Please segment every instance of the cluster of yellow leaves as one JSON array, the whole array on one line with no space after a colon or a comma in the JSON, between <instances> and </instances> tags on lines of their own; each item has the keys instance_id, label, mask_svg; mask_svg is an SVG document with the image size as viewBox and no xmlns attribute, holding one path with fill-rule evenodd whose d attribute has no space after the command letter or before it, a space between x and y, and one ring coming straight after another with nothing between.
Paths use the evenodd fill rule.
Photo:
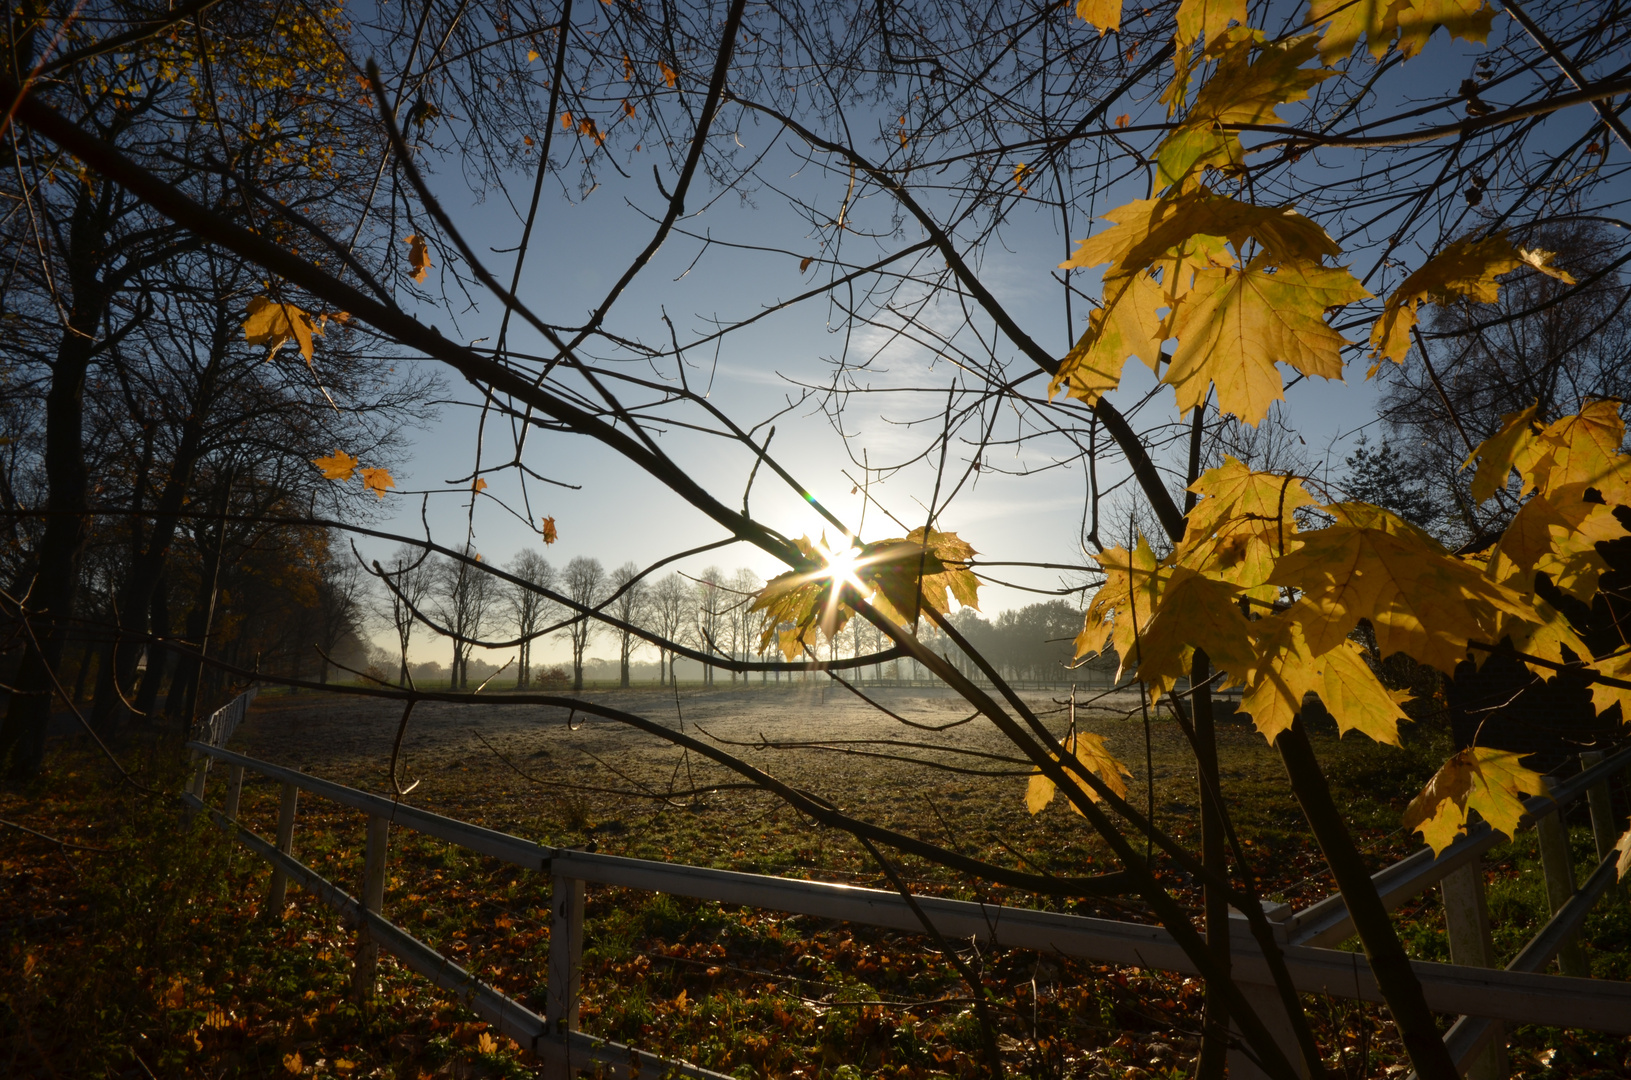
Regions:
<instances>
[{"instance_id":1,"label":"cluster of yellow leaves","mask_svg":"<svg viewBox=\"0 0 1631 1080\"><path fill-rule=\"evenodd\" d=\"M313 463L322 473L325 479L343 482L348 481L355 475L360 475L366 490L372 491L383 500L387 489L395 487L394 480L386 469L380 468L360 468L358 459L342 450L336 449L331 456L313 459Z\"/></svg>"},{"instance_id":2,"label":"cluster of yellow leaves","mask_svg":"<svg viewBox=\"0 0 1631 1080\"><path fill-rule=\"evenodd\" d=\"M1417 307L1423 299L1443 305L1461 297L1492 304L1498 297L1498 276L1525 266L1573 284L1573 276L1550 265L1555 253L1531 249L1514 249L1502 233L1479 240L1463 239L1455 242L1409 275L1387 299L1382 316L1373 327L1370 346L1378 358L1402 362L1410 349L1410 332L1417 322Z\"/></svg>"},{"instance_id":3,"label":"cluster of yellow leaves","mask_svg":"<svg viewBox=\"0 0 1631 1080\"><path fill-rule=\"evenodd\" d=\"M804 536L795 542L811 569L790 571L770 580L753 601L752 609L766 614L759 648L767 649L774 641L788 660L815 649L822 635L832 640L853 616L853 607L844 601L846 587L861 595L883 616L903 626L912 626L924 606L949 614L953 604L978 609L978 580L969 566L976 552L955 533L918 528L907 536L833 550L823 537L819 546Z\"/></svg>"},{"instance_id":4,"label":"cluster of yellow leaves","mask_svg":"<svg viewBox=\"0 0 1631 1080\"><path fill-rule=\"evenodd\" d=\"M1520 795L1538 795L1544 791L1540 776L1518 764L1522 754L1474 746L1455 755L1446 762L1404 812L1403 823L1407 829L1419 831L1436 854L1451 844L1465 829L1469 811L1476 810L1491 827L1511 837L1517 832L1524 810Z\"/></svg>"},{"instance_id":5,"label":"cluster of yellow leaves","mask_svg":"<svg viewBox=\"0 0 1631 1080\"><path fill-rule=\"evenodd\" d=\"M1365 41L1372 56L1380 60L1397 38L1401 55L1409 59L1419 53L1435 30L1442 25L1452 36L1481 44L1487 41L1495 11L1483 0L1311 0L1307 20L1310 25L1329 23L1320 44L1321 56L1328 61L1347 54L1361 41Z\"/></svg>"},{"instance_id":6,"label":"cluster of yellow leaves","mask_svg":"<svg viewBox=\"0 0 1631 1080\"><path fill-rule=\"evenodd\" d=\"M1102 736L1085 732L1071 732L1066 738L1063 745L1066 755L1075 760L1082 770L1096 775L1117 798L1126 798L1126 787L1123 777L1131 777L1131 772L1108 749ZM1027 810L1034 816L1052 801L1057 789L1053 781L1037 767L1028 781L1026 796ZM1082 788L1094 802L1100 801L1098 794L1083 783ZM1071 807L1078 815L1083 812L1072 802Z\"/></svg>"}]
</instances>

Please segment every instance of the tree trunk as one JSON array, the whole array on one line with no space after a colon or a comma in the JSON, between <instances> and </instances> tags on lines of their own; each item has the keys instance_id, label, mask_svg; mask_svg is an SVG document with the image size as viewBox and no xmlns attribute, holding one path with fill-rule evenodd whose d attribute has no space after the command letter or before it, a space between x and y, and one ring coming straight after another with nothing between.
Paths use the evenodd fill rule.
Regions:
<instances>
[{"instance_id":1,"label":"tree trunk","mask_svg":"<svg viewBox=\"0 0 1631 1080\"><path fill-rule=\"evenodd\" d=\"M1411 1061L1422 1080L1459 1080L1459 1075L1425 1002L1424 994L1363 861L1333 800L1300 718L1275 739L1296 796L1331 869L1361 941L1380 990L1390 1010Z\"/></svg>"},{"instance_id":2,"label":"tree trunk","mask_svg":"<svg viewBox=\"0 0 1631 1080\"><path fill-rule=\"evenodd\" d=\"M1191 696L1200 792L1202 861L1207 871L1226 879L1227 875L1223 808L1218 804L1219 782L1213 710L1209 684L1209 660L1202 651L1195 652L1190 683L1194 689ZM1229 1013L1223 996L1209 981L1205 989L1203 1035L1199 1059L1196 1068L1196 1080L1222 1080L1225 1074L1229 1034ZM1229 905L1223 889L1209 882L1204 889L1205 929L1208 946L1225 972L1230 968L1230 948Z\"/></svg>"},{"instance_id":3,"label":"tree trunk","mask_svg":"<svg viewBox=\"0 0 1631 1080\"><path fill-rule=\"evenodd\" d=\"M48 517L36 554L37 572L23 613L31 630L4 719L0 721L0 765L6 765L14 779L36 776L42 766L55 677L73 616L80 557L89 534L88 477L83 451L84 390L107 300L99 282L91 277L75 282L70 322L59 344L46 401L45 463ZM88 240L89 223L75 217L76 255Z\"/></svg>"}]
</instances>

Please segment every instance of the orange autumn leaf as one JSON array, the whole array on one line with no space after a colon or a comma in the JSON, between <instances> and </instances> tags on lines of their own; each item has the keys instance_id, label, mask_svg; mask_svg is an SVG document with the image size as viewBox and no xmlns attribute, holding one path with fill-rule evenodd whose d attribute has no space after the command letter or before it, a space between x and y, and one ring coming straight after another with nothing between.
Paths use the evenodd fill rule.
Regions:
<instances>
[{"instance_id":1,"label":"orange autumn leaf","mask_svg":"<svg viewBox=\"0 0 1631 1080\"><path fill-rule=\"evenodd\" d=\"M262 295L249 300L247 317L242 325L247 343L268 345L268 359L283 345L292 340L297 344L306 362L310 364L314 358L313 336L322 336L324 321L314 322L312 316L293 304L275 302Z\"/></svg>"},{"instance_id":2,"label":"orange autumn leaf","mask_svg":"<svg viewBox=\"0 0 1631 1080\"><path fill-rule=\"evenodd\" d=\"M325 479L341 481L347 481L353 476L358 464L358 459L337 448L330 457L313 459L313 464L322 471Z\"/></svg>"},{"instance_id":3,"label":"orange autumn leaf","mask_svg":"<svg viewBox=\"0 0 1631 1080\"><path fill-rule=\"evenodd\" d=\"M472 492L480 492L484 490L488 487L487 481L483 478L478 477L473 481L472 488Z\"/></svg>"},{"instance_id":4,"label":"orange autumn leaf","mask_svg":"<svg viewBox=\"0 0 1631 1080\"><path fill-rule=\"evenodd\" d=\"M677 72L665 62L659 61L658 65L665 81L666 85L671 88L675 87L677 80Z\"/></svg>"},{"instance_id":5,"label":"orange autumn leaf","mask_svg":"<svg viewBox=\"0 0 1631 1080\"><path fill-rule=\"evenodd\" d=\"M552 516L542 518L541 528L542 538L546 545L551 545L557 541L558 537L556 522Z\"/></svg>"},{"instance_id":6,"label":"orange autumn leaf","mask_svg":"<svg viewBox=\"0 0 1631 1080\"><path fill-rule=\"evenodd\" d=\"M404 242L410 245L409 263L412 270L411 279L417 282L424 282L432 265L424 237L418 233L404 238Z\"/></svg>"},{"instance_id":7,"label":"orange autumn leaf","mask_svg":"<svg viewBox=\"0 0 1631 1080\"><path fill-rule=\"evenodd\" d=\"M365 468L360 470L365 489L374 491L379 498L383 499L388 488L396 487L394 481L388 471L382 468Z\"/></svg>"}]
</instances>

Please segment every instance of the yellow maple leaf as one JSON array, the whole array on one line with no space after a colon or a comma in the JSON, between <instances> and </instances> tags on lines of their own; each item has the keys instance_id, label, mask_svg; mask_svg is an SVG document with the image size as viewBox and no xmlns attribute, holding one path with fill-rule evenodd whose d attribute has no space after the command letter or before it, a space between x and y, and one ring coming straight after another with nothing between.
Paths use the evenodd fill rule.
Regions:
<instances>
[{"instance_id":1,"label":"yellow maple leaf","mask_svg":"<svg viewBox=\"0 0 1631 1080\"><path fill-rule=\"evenodd\" d=\"M1495 278L1524 264L1502 233L1476 241L1466 239L1458 240L1410 274L1386 300L1382 316L1373 327L1370 341L1373 354L1402 364L1411 344L1410 330L1417 324L1417 307L1422 300L1430 300L1441 305L1449 303L1458 297L1467 297L1479 302L1492 303L1497 299L1499 286Z\"/></svg>"},{"instance_id":2,"label":"yellow maple leaf","mask_svg":"<svg viewBox=\"0 0 1631 1080\"><path fill-rule=\"evenodd\" d=\"M1373 57L1380 59L1403 30L1399 48L1407 58L1417 54L1435 29L1442 25L1455 37L1479 43L1486 42L1495 12L1484 0L1311 0L1307 21L1309 25L1329 24L1320 43L1321 56L1327 61L1347 54L1363 40Z\"/></svg>"},{"instance_id":3,"label":"yellow maple leaf","mask_svg":"<svg viewBox=\"0 0 1631 1080\"><path fill-rule=\"evenodd\" d=\"M1300 623L1312 655L1320 656L1339 645L1363 618L1371 621L1382 657L1402 651L1420 662L1450 673L1465 658L1469 640L1493 641L1504 614L1523 621L1535 618L1534 608L1509 588L1487 578L1479 569L1448 554L1432 539L1388 512L1363 504L1335 504L1323 508L1338 517L1337 525L1301 534L1302 546L1278 560L1270 581L1303 591L1288 613Z\"/></svg>"},{"instance_id":4,"label":"yellow maple leaf","mask_svg":"<svg viewBox=\"0 0 1631 1080\"><path fill-rule=\"evenodd\" d=\"M1144 272L1104 281L1105 305L1091 312L1087 329L1062 361L1047 390L1050 398L1064 385L1070 395L1093 405L1106 392L1119 386L1122 371L1129 357L1136 356L1154 371L1159 369L1162 335L1157 309L1164 303L1159 285Z\"/></svg>"},{"instance_id":5,"label":"yellow maple leaf","mask_svg":"<svg viewBox=\"0 0 1631 1080\"><path fill-rule=\"evenodd\" d=\"M1583 407L1578 415L1564 417L1546 426L1526 447L1514 464L1525 477L1524 493L1533 488L1545 492L1576 484L1595 489L1611 505L1631 505L1631 459L1621 452L1625 437L1625 427L1620 415L1620 403L1613 400L1594 400Z\"/></svg>"},{"instance_id":6,"label":"yellow maple leaf","mask_svg":"<svg viewBox=\"0 0 1631 1080\"><path fill-rule=\"evenodd\" d=\"M429 270L433 265L429 256L426 242L421 234L415 234L404 238L403 242L409 244L409 264L412 272L410 276L416 282L422 282L426 280Z\"/></svg>"},{"instance_id":7,"label":"yellow maple leaf","mask_svg":"<svg viewBox=\"0 0 1631 1080\"><path fill-rule=\"evenodd\" d=\"M1617 880L1623 880L1631 870L1631 829L1628 829L1617 841L1613 850L1618 853L1616 868Z\"/></svg>"},{"instance_id":8,"label":"yellow maple leaf","mask_svg":"<svg viewBox=\"0 0 1631 1080\"><path fill-rule=\"evenodd\" d=\"M977 552L955 533L917 528L904 539L890 539L860 546L853 572L879 613L903 625L911 625L918 613L919 600L940 613L950 613L953 600L957 605L978 610L978 580L969 565Z\"/></svg>"},{"instance_id":9,"label":"yellow maple leaf","mask_svg":"<svg viewBox=\"0 0 1631 1080\"><path fill-rule=\"evenodd\" d=\"M1517 763L1525 754L1474 746L1451 757L1407 808L1401 821L1407 830L1419 831L1437 855L1450 845L1465 828L1469 811L1476 810L1491 827L1511 838L1515 833L1524 810L1520 794L1538 795L1544 791L1541 776Z\"/></svg>"},{"instance_id":10,"label":"yellow maple leaf","mask_svg":"<svg viewBox=\"0 0 1631 1080\"><path fill-rule=\"evenodd\" d=\"M535 61L539 58L540 54L537 50L529 49L527 56L527 60L529 63Z\"/></svg>"},{"instance_id":11,"label":"yellow maple leaf","mask_svg":"<svg viewBox=\"0 0 1631 1080\"><path fill-rule=\"evenodd\" d=\"M1118 680L1130 672L1136 662L1138 635L1150 625L1155 606L1172 571L1157 560L1146 539L1140 534L1131 552L1119 546L1094 555L1106 577L1084 615L1084 625L1075 642L1076 658L1098 654L1108 642L1115 648L1119 661Z\"/></svg>"},{"instance_id":12,"label":"yellow maple leaf","mask_svg":"<svg viewBox=\"0 0 1631 1080\"><path fill-rule=\"evenodd\" d=\"M1253 426L1266 416L1272 403L1283 398L1283 384L1275 362L1282 361L1302 374L1340 380L1342 371L1340 350L1346 341L1325 323L1325 310L1370 296L1346 268L1330 268L1311 263L1292 263L1272 269L1266 256L1259 256L1242 270L1208 269L1196 272L1194 288L1172 315L1172 333L1180 340L1163 380L1175 387L1178 408L1185 412L1203 403L1211 386L1216 385L1218 408Z\"/></svg>"},{"instance_id":13,"label":"yellow maple leaf","mask_svg":"<svg viewBox=\"0 0 1631 1080\"><path fill-rule=\"evenodd\" d=\"M1122 0L1077 0L1075 11L1077 17L1099 29L1101 37L1107 31L1119 31L1122 18Z\"/></svg>"},{"instance_id":14,"label":"yellow maple leaf","mask_svg":"<svg viewBox=\"0 0 1631 1080\"><path fill-rule=\"evenodd\" d=\"M1631 718L1631 689L1594 682L1590 686L1594 710L1601 716L1616 705L1621 706L1621 724ZM1599 659L1591 667L1598 674L1619 680L1631 681L1631 650Z\"/></svg>"},{"instance_id":15,"label":"yellow maple leaf","mask_svg":"<svg viewBox=\"0 0 1631 1080\"><path fill-rule=\"evenodd\" d=\"M1201 497L1187 516L1185 536L1172 557L1175 563L1232 583L1263 600L1273 601L1275 589L1262 590L1277 558L1297 545L1295 509L1315 502L1298 479L1288 474L1254 471L1234 457L1226 456L1223 464L1202 474L1189 489Z\"/></svg>"},{"instance_id":16,"label":"yellow maple leaf","mask_svg":"<svg viewBox=\"0 0 1631 1080\"><path fill-rule=\"evenodd\" d=\"M301 1056L297 1051L283 1056L282 1063L285 1071L291 1074L300 1074L303 1070L304 1065Z\"/></svg>"},{"instance_id":17,"label":"yellow maple leaf","mask_svg":"<svg viewBox=\"0 0 1631 1080\"><path fill-rule=\"evenodd\" d=\"M1165 186L1199 178L1200 170L1209 165L1231 173L1244 165L1244 149L1238 133L1228 129L1228 125L1284 123L1277 106L1306 99L1314 86L1338 73L1334 69L1302 67L1318 53L1318 43L1312 34L1279 41L1261 41L1256 33L1242 27L1220 34L1207 45L1206 56L1216 60L1214 71L1199 89L1181 124L1167 136L1157 151L1157 185Z\"/></svg>"},{"instance_id":18,"label":"yellow maple leaf","mask_svg":"<svg viewBox=\"0 0 1631 1080\"><path fill-rule=\"evenodd\" d=\"M1534 423L1538 410L1538 404L1527 409L1502 416L1502 428L1492 437L1483 441L1463 463L1462 469L1469 467L1475 459L1479 462L1471 487L1471 494L1480 504L1506 486L1511 470L1534 440Z\"/></svg>"},{"instance_id":19,"label":"yellow maple leaf","mask_svg":"<svg viewBox=\"0 0 1631 1080\"><path fill-rule=\"evenodd\" d=\"M1227 29L1231 20L1244 24L1248 18L1246 0L1182 0L1175 17L1177 41L1181 44L1191 44L1198 40L1205 44Z\"/></svg>"},{"instance_id":20,"label":"yellow maple leaf","mask_svg":"<svg viewBox=\"0 0 1631 1080\"><path fill-rule=\"evenodd\" d=\"M1249 632L1251 627L1238 606L1239 588L1185 567L1176 567L1167 582L1148 626L1141 626L1136 645L1137 676L1157 696L1171 691L1179 680L1188 675L1195 649L1204 649L1214 667L1242 679L1256 659Z\"/></svg>"},{"instance_id":21,"label":"yellow maple leaf","mask_svg":"<svg viewBox=\"0 0 1631 1080\"><path fill-rule=\"evenodd\" d=\"M1399 702L1382 684L1367 660L1363 648L1349 639L1320 658L1323 668L1323 679L1318 690L1319 696L1338 724L1339 735L1356 729L1379 743L1399 746L1398 720L1408 719L1399 706Z\"/></svg>"},{"instance_id":22,"label":"yellow maple leaf","mask_svg":"<svg viewBox=\"0 0 1631 1080\"><path fill-rule=\"evenodd\" d=\"M1627 532L1607 504L1586 501L1587 484L1577 482L1534 495L1518 511L1491 552L1486 572L1492 579L1527 593L1534 589L1536 572L1546 572L1557 587L1587 603L1597 591L1599 578L1609 568L1595 545L1623 537Z\"/></svg>"},{"instance_id":23,"label":"yellow maple leaf","mask_svg":"<svg viewBox=\"0 0 1631 1080\"><path fill-rule=\"evenodd\" d=\"M275 354L281 346L292 340L296 343L304 359L310 364L314 358L313 336L322 336L323 325L297 306L292 304L275 302L264 296L256 296L249 301L247 317L242 325L247 343L268 346L268 358Z\"/></svg>"},{"instance_id":24,"label":"yellow maple leaf","mask_svg":"<svg viewBox=\"0 0 1631 1080\"><path fill-rule=\"evenodd\" d=\"M343 481L349 480L357 469L358 459L337 448L330 457L313 459L313 464L321 470L325 479Z\"/></svg>"},{"instance_id":25,"label":"yellow maple leaf","mask_svg":"<svg viewBox=\"0 0 1631 1080\"><path fill-rule=\"evenodd\" d=\"M1529 267L1572 286L1577 282L1569 272L1551 265L1557 253L1536 248L1518 248L1516 253L1519 259Z\"/></svg>"},{"instance_id":26,"label":"yellow maple leaf","mask_svg":"<svg viewBox=\"0 0 1631 1080\"><path fill-rule=\"evenodd\" d=\"M395 486L394 481L388 471L382 468L364 468L360 470L364 484L365 490L373 490L380 499L385 498L386 490Z\"/></svg>"},{"instance_id":27,"label":"yellow maple leaf","mask_svg":"<svg viewBox=\"0 0 1631 1080\"><path fill-rule=\"evenodd\" d=\"M1262 618L1251 626L1258 656L1248 677L1248 687L1241 700L1240 710L1250 715L1258 731L1271 743L1294 722L1302 708L1306 695L1319 689L1323 680L1323 667L1310 651L1297 619L1282 613Z\"/></svg>"},{"instance_id":28,"label":"yellow maple leaf","mask_svg":"<svg viewBox=\"0 0 1631 1080\"><path fill-rule=\"evenodd\" d=\"M488 1032L482 1032L477 1041L477 1052L483 1054L493 1054L497 1052L498 1048L497 1040Z\"/></svg>"},{"instance_id":29,"label":"yellow maple leaf","mask_svg":"<svg viewBox=\"0 0 1631 1080\"><path fill-rule=\"evenodd\" d=\"M1102 215L1113 226L1080 243L1078 250L1059 268L1083 268L1109 263L1108 277L1154 267L1161 270L1169 297L1185 292L1189 282L1181 280L1184 267L1231 266L1236 262L1221 250L1226 241L1239 252L1253 239L1273 262L1313 261L1340 253L1341 249L1318 224L1288 206L1263 206L1216 194L1202 185L1158 199L1135 200Z\"/></svg>"},{"instance_id":30,"label":"yellow maple leaf","mask_svg":"<svg viewBox=\"0 0 1631 1080\"><path fill-rule=\"evenodd\" d=\"M1072 757L1086 770L1098 776L1118 798L1126 798L1126 787L1123 778L1132 775L1125 765L1110 753L1102 736L1086 732L1075 732L1066 737L1063 745L1067 756ZM1028 781L1026 793L1027 811L1034 816L1052 801L1057 789L1053 781L1036 768ZM1090 787L1083 783L1082 788L1093 802L1101 801L1099 795ZM1079 816L1082 812L1074 803L1069 804Z\"/></svg>"}]
</instances>

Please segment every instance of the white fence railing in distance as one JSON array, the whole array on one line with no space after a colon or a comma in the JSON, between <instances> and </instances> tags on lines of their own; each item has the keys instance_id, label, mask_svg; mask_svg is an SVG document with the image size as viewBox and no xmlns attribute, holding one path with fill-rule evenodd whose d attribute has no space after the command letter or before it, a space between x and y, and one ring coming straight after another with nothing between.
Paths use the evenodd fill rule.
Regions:
<instances>
[{"instance_id":1,"label":"white fence railing in distance","mask_svg":"<svg viewBox=\"0 0 1631 1080\"><path fill-rule=\"evenodd\" d=\"M287 881L300 883L356 921L361 939L391 951L416 971L461 994L477 1012L538 1055L554 1078L596 1061L628 1067L639 1052L581 1034L576 1026L582 947L583 883L617 886L915 932L924 930L915 905L943 937L975 940L992 947L1035 949L1099 962L1196 974L1188 957L1163 927L925 896L911 904L894 892L551 848L196 741L188 746L203 756L189 802L202 809L209 759L230 765L228 789L217 821L234 825L245 769L283 784L276 844L239 829L240 839L274 865L270 909L281 908ZM1412 962L1431 1009L1462 1016L1445 1038L1463 1072L1504 1077L1503 1043L1496 1036L1503 1021L1631 1034L1631 983L1541 973L1578 931L1593 904L1613 880L1614 853L1609 852L1581 890L1564 860L1568 892L1547 923L1506 970L1493 968L1488 918L1449 901L1456 889L1482 891L1479 858L1499 837L1486 827L1476 827L1436 858L1426 849L1373 875L1389 910L1437 883L1444 886L1451 947L1465 953L1467 941L1481 943L1483 956L1469 963L1453 952L1452 963ZM545 1017L540 1019L384 919L382 889L389 824L418 831L552 877L552 923ZM1270 913L1285 964L1298 991L1380 1003L1382 997L1363 955L1324 947L1354 932L1339 895L1297 912L1279 904ZM348 896L292 858L295 816L301 790L370 814L362 901ZM1526 802L1525 825L1555 820L1558 809L1599 789L1631 763L1629 747ZM1248 933L1232 941L1233 973L1247 991L1272 987L1268 963ZM646 1055L644 1061L700 1077L717 1076L703 1069ZM1231 1078L1257 1074L1255 1065L1241 1054L1231 1062ZM1267 1009L1279 1007L1273 994L1251 993ZM1610 804L1595 795L1588 799L1595 817ZM367 951L359 951L359 964L372 963ZM528 1043L512 1032L533 1032ZM1546 859L1548 876L1559 863Z\"/></svg>"}]
</instances>

